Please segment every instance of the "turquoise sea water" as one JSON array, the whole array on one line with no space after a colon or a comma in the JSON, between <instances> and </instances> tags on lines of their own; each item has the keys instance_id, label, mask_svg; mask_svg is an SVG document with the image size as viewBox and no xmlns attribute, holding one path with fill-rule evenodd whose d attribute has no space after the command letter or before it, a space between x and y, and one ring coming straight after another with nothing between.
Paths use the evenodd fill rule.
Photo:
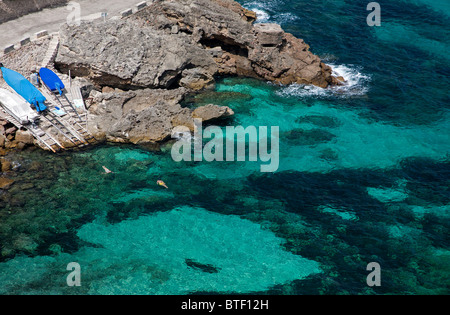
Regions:
<instances>
[{"instance_id":1,"label":"turquoise sea water","mask_svg":"<svg viewBox=\"0 0 450 315\"><path fill-rule=\"evenodd\" d=\"M0 196L0 294L178 294L203 293L318 294L450 294L450 189L450 106L448 90L450 63L447 53L450 47L448 24L450 12L447 2L427 0L401 1L380 1L383 22L379 28L366 26L366 1L239 1L257 12L261 22L276 22L311 45L311 50L320 56L349 82L348 86L326 90L296 85L279 86L247 78L220 78L215 91L189 97L184 104L191 107L212 103L230 106L236 114L233 119L222 122L222 126L280 126L280 164L276 173L260 173L261 162L173 162L168 144L157 153L144 147L121 145L106 145L86 151L55 156L36 150L17 154L15 185ZM382 286L368 287L366 265L377 261L381 267ZM81 265L81 287L68 287L66 267L72 261ZM156 185L158 179L164 180L169 190ZM115 174L105 174L101 165L107 166Z\"/></svg>"}]
</instances>

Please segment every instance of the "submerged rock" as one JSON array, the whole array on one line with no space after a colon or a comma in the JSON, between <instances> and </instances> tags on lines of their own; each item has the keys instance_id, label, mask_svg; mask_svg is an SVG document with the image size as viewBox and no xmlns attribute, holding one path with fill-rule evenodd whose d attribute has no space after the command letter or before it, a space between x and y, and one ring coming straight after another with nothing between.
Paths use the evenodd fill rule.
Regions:
<instances>
[{"instance_id":1,"label":"submerged rock","mask_svg":"<svg viewBox=\"0 0 450 315\"><path fill-rule=\"evenodd\" d=\"M3 172L7 172L11 170L12 166L11 162L8 160L2 158L0 161L0 166L1 164L0 171Z\"/></svg>"},{"instance_id":2,"label":"submerged rock","mask_svg":"<svg viewBox=\"0 0 450 315\"><path fill-rule=\"evenodd\" d=\"M340 123L336 118L327 116L315 115L310 115L308 116L303 116L296 119L297 124L298 123L308 123L321 127L334 128L339 127Z\"/></svg>"},{"instance_id":3,"label":"submerged rock","mask_svg":"<svg viewBox=\"0 0 450 315\"><path fill-rule=\"evenodd\" d=\"M3 190L7 190L14 184L14 180L8 178L2 177L0 177L0 189Z\"/></svg>"},{"instance_id":4,"label":"submerged rock","mask_svg":"<svg viewBox=\"0 0 450 315\"><path fill-rule=\"evenodd\" d=\"M185 262L188 267L193 269L201 271L207 273L218 273L220 270L220 268L218 268L210 264L203 264L191 259L185 259Z\"/></svg>"},{"instance_id":5,"label":"submerged rock","mask_svg":"<svg viewBox=\"0 0 450 315\"><path fill-rule=\"evenodd\" d=\"M20 234L14 241L13 244L16 249L17 250L32 253L38 248L38 244L29 236L24 234Z\"/></svg>"},{"instance_id":6,"label":"submerged rock","mask_svg":"<svg viewBox=\"0 0 450 315\"><path fill-rule=\"evenodd\" d=\"M307 145L311 146L331 141L337 136L325 130L319 129L303 130L305 129L297 128L299 129L294 129L290 131L285 134L287 140L296 145Z\"/></svg>"},{"instance_id":7,"label":"submerged rock","mask_svg":"<svg viewBox=\"0 0 450 315\"><path fill-rule=\"evenodd\" d=\"M198 108L193 111L192 116L195 118L199 118L203 120L204 121L214 120L216 119L228 117L234 115L234 114L233 110L228 107L224 106L219 106L211 104L204 106Z\"/></svg>"}]
</instances>

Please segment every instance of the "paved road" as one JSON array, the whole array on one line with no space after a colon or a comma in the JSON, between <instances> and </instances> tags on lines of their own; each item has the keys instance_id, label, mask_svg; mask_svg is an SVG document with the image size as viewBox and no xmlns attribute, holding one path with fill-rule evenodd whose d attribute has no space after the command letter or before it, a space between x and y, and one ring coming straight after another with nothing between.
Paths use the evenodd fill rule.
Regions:
<instances>
[{"instance_id":1,"label":"paved road","mask_svg":"<svg viewBox=\"0 0 450 315\"><path fill-rule=\"evenodd\" d=\"M65 5L61 7L45 9L39 12L33 13L27 15L0 25L0 50L11 44L15 44L25 37L29 37L42 30L46 30L50 33L58 31L60 25L67 22L67 18L71 13ZM81 20L87 20L101 17L99 12L108 12L108 18L117 15L122 11L129 8L134 8L137 3L142 2L142 0L79 0L73 1L80 5ZM149 3L152 1L146 1Z\"/></svg>"}]
</instances>

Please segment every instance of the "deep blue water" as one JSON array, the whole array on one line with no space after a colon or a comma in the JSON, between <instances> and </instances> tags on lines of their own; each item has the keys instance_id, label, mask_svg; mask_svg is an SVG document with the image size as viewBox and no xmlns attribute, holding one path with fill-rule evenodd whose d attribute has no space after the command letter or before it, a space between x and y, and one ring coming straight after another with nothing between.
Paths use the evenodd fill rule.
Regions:
<instances>
[{"instance_id":1,"label":"deep blue water","mask_svg":"<svg viewBox=\"0 0 450 315\"><path fill-rule=\"evenodd\" d=\"M450 285L450 188L450 105L448 92L450 65L449 2L426 0L404 1L381 1L381 27L369 27L366 22L368 1L264 1L238 1L258 13L259 22L277 22L287 31L305 40L318 55L349 83L346 87L326 90L296 85L279 86L247 78L220 78L215 91L190 97L185 104L193 107L211 103L230 106L235 112L235 118L223 122L223 126L280 126L280 165L276 173L260 173L260 162L173 162L168 144L157 153L144 147L107 145L82 152L51 156L40 151L24 152L15 157L20 165L15 185L0 199L0 294L135 294L242 293L295 294L448 294ZM78 262L82 269L82 286L75 288L66 286L68 262ZM381 287L369 287L366 281L370 261L381 265ZM170 186L167 190L155 184L161 178ZM104 174L101 165L107 165L115 174Z\"/></svg>"}]
</instances>

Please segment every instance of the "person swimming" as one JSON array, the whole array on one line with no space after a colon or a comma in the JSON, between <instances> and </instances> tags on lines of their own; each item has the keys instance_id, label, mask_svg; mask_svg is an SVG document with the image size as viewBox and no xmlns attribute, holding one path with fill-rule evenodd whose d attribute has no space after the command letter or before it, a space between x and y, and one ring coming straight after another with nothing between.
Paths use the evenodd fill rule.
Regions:
<instances>
[{"instance_id":1,"label":"person swimming","mask_svg":"<svg viewBox=\"0 0 450 315\"><path fill-rule=\"evenodd\" d=\"M158 180L157 183L157 185L165 187L167 190L168 188L168 187L162 180Z\"/></svg>"},{"instance_id":2,"label":"person swimming","mask_svg":"<svg viewBox=\"0 0 450 315\"><path fill-rule=\"evenodd\" d=\"M113 173L113 172L104 166L101 167L103 168L105 172L109 174L109 173Z\"/></svg>"}]
</instances>

